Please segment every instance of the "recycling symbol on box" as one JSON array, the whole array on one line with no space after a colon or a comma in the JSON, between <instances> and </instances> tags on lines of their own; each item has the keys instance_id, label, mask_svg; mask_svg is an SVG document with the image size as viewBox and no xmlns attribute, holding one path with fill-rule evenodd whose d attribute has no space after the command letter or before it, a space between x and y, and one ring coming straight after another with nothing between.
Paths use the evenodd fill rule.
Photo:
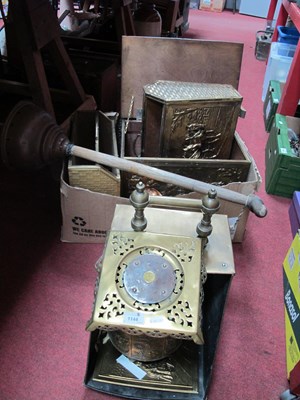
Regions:
<instances>
[{"instance_id":1,"label":"recycling symbol on box","mask_svg":"<svg viewBox=\"0 0 300 400\"><path fill-rule=\"evenodd\" d=\"M86 221L81 217L75 216L76 217L72 218L72 221L75 225L80 226L82 227L86 225Z\"/></svg>"}]
</instances>

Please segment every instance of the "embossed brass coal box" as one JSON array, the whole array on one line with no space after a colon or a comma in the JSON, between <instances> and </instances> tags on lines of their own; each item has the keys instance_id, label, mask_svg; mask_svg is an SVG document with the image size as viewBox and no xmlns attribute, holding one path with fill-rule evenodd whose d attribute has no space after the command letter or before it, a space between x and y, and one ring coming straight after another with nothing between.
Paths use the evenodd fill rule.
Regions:
<instances>
[{"instance_id":1,"label":"embossed brass coal box","mask_svg":"<svg viewBox=\"0 0 300 400\"><path fill-rule=\"evenodd\" d=\"M226 84L162 81L144 86L144 106L142 155L146 157L161 157L195 159L225 159L230 157L234 134L239 114L241 109L242 97L231 85Z\"/></svg>"}]
</instances>

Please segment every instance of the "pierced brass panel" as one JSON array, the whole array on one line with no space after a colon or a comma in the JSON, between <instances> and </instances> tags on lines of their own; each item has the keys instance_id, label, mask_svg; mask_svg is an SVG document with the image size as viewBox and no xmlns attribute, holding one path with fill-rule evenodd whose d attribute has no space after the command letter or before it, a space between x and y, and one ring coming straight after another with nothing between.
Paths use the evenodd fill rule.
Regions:
<instances>
[{"instance_id":1,"label":"pierced brass panel","mask_svg":"<svg viewBox=\"0 0 300 400\"><path fill-rule=\"evenodd\" d=\"M155 337L171 336L176 338L193 340L197 344L203 343L201 328L201 308L203 289L204 270L201 252L201 239L193 237L142 232L111 231L108 237L100 271L98 285L92 318L87 327L90 332L96 329L107 330L120 330L133 335L144 334ZM127 271L137 279L128 278Z\"/></svg>"}]
</instances>

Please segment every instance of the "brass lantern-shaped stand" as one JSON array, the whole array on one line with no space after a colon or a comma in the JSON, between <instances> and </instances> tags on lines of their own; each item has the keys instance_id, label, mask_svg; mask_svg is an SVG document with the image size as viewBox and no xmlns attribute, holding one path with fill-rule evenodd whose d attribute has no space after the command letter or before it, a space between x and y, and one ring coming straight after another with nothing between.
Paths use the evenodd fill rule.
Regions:
<instances>
[{"instance_id":1,"label":"brass lantern-shaped stand","mask_svg":"<svg viewBox=\"0 0 300 400\"><path fill-rule=\"evenodd\" d=\"M207 271L218 277L218 284L223 288L216 301L224 300L234 268L230 236L226 217L221 215L213 215L219 208L219 202L213 189L202 200L201 213L148 207L148 204L156 201L145 190L144 184L139 182L130 199L134 209L134 214L132 219L132 207L121 205L117 206L103 255L97 265L99 274L96 282L95 299L92 316L87 325L87 330L91 332L91 337L88 366L85 381L88 387L120 396L137 398L198 399L205 395L210 373L210 366L206 364L205 358L212 363L217 338L216 332L206 338L205 318L216 319L208 328L218 332L223 308L212 304L210 298L214 294L211 290L207 297L209 307L213 307L214 315L203 313L206 283L212 284ZM218 250L211 252L218 241ZM127 230L130 224L133 230Z\"/></svg>"}]
</instances>

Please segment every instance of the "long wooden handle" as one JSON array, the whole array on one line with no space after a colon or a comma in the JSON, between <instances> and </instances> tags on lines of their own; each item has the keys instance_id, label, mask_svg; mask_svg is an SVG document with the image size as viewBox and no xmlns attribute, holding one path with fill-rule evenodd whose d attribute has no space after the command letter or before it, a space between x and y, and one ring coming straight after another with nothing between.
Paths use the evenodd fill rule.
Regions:
<instances>
[{"instance_id":1,"label":"long wooden handle","mask_svg":"<svg viewBox=\"0 0 300 400\"><path fill-rule=\"evenodd\" d=\"M243 205L247 207L258 217L265 217L267 213L267 209L260 198L255 195L251 195L247 196L243 194L224 188L186 177L146 165L110 155L80 147L73 144L69 151L69 154L110 167L115 168L135 174L163 182L173 184L192 191L206 194L212 188L216 190L219 198Z\"/></svg>"}]
</instances>

